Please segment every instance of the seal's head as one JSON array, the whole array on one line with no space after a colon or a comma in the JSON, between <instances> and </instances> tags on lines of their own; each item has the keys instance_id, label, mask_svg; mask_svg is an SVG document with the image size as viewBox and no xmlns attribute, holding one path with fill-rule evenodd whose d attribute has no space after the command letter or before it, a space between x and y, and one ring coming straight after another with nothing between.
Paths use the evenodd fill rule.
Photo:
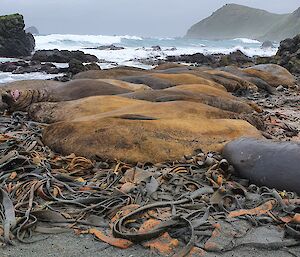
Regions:
<instances>
[{"instance_id":1,"label":"seal's head","mask_svg":"<svg viewBox=\"0 0 300 257\"><path fill-rule=\"evenodd\" d=\"M16 108L14 107L17 107L22 94L18 89L14 89L16 90L9 90L3 93L2 94L1 96L3 105L7 108L4 108L10 111L15 111Z\"/></svg>"},{"instance_id":2,"label":"seal's head","mask_svg":"<svg viewBox=\"0 0 300 257\"><path fill-rule=\"evenodd\" d=\"M16 102L19 98L21 94L20 91L16 89L17 90L9 90L3 93L2 96L2 101L8 104L12 102Z\"/></svg>"}]
</instances>

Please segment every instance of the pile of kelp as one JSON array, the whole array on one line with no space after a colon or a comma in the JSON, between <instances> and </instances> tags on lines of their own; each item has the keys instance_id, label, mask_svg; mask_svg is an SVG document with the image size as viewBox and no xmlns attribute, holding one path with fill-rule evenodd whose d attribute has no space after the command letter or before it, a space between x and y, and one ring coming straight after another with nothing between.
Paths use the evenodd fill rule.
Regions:
<instances>
[{"instance_id":1,"label":"pile of kelp","mask_svg":"<svg viewBox=\"0 0 300 257\"><path fill-rule=\"evenodd\" d=\"M61 156L54 153L42 143L41 136L44 125L27 120L26 113L17 112L10 116L0 116L0 241L3 245L12 244L17 240L27 243L45 239L42 234L60 233L73 229L77 234L86 233L93 234L99 239L111 245L121 248L127 248L136 242L166 255L176 252L176 256L185 256L191 252L202 254L206 251L226 251L242 245L276 249L299 245L300 241L300 198L289 192L279 192L275 190L248 184L245 180L234 178L233 169L226 160L216 153L205 154L199 150L194 156L186 156L177 162L154 164L148 163L132 165L116 161L108 161L96 156L94 161L73 155Z\"/></svg>"}]
</instances>

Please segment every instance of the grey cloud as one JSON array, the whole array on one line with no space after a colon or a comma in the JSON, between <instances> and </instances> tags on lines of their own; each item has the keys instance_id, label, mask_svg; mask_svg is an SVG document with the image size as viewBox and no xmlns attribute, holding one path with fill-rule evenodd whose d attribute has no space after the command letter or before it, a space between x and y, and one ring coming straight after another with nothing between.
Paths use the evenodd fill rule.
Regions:
<instances>
[{"instance_id":1,"label":"grey cloud","mask_svg":"<svg viewBox=\"0 0 300 257\"><path fill-rule=\"evenodd\" d=\"M182 36L191 25L208 16L218 8L227 3L237 3L263 9L277 13L286 13L291 12L298 8L300 4L299 0L202 0L98 0L0 0L0 14L6 14L18 12L24 15L27 26L35 25L44 34L54 33L87 34L104 34L111 35L115 34L122 35L127 34L131 35L152 36Z\"/></svg>"}]
</instances>

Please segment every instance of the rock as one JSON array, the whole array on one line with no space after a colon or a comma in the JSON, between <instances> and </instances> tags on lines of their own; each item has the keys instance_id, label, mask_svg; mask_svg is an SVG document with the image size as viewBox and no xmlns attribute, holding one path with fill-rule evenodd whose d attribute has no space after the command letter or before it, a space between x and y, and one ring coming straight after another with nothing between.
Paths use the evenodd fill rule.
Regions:
<instances>
[{"instance_id":1,"label":"rock","mask_svg":"<svg viewBox=\"0 0 300 257\"><path fill-rule=\"evenodd\" d=\"M219 66L235 65L240 66L244 65L245 64L253 63L253 59L243 53L242 51L238 50L236 51L231 53L227 55L224 55L221 59Z\"/></svg>"},{"instance_id":2,"label":"rock","mask_svg":"<svg viewBox=\"0 0 300 257\"><path fill-rule=\"evenodd\" d=\"M281 92L282 92L286 89L281 85L277 87L276 90L276 91Z\"/></svg>"},{"instance_id":3,"label":"rock","mask_svg":"<svg viewBox=\"0 0 300 257\"><path fill-rule=\"evenodd\" d=\"M95 115L82 117L69 121L58 122L50 125L45 129L43 136L43 142L57 152L65 154L74 153L81 156L92 157L98 156L104 159L117 160L133 163L140 162L151 162L153 163L178 160L184 155L189 155L199 148L205 151L213 151L220 150L226 142L242 135L250 135L254 137L260 137L260 133L248 123L244 121L227 119L228 113L206 105L196 103L176 101L165 103L143 103L127 107L127 111L122 108L118 111L102 113ZM95 107L99 104L95 102L90 105ZM78 105L82 108L86 105ZM97 101L101 103L102 99ZM109 105L111 101L107 101Z\"/></svg>"},{"instance_id":4,"label":"rock","mask_svg":"<svg viewBox=\"0 0 300 257\"><path fill-rule=\"evenodd\" d=\"M275 48L275 47L272 42L273 41L264 41L261 46L261 48L265 49L266 48Z\"/></svg>"},{"instance_id":5,"label":"rock","mask_svg":"<svg viewBox=\"0 0 300 257\"><path fill-rule=\"evenodd\" d=\"M26 34L27 33L29 33L35 35L39 35L40 34L38 29L34 26L32 26L25 29Z\"/></svg>"},{"instance_id":6,"label":"rock","mask_svg":"<svg viewBox=\"0 0 300 257\"><path fill-rule=\"evenodd\" d=\"M85 65L87 71L88 70L101 70L101 68L97 63L93 62Z\"/></svg>"},{"instance_id":7,"label":"rock","mask_svg":"<svg viewBox=\"0 0 300 257\"><path fill-rule=\"evenodd\" d=\"M16 62L10 62L0 63L0 71L7 72L11 72L14 74L22 74L34 72L45 72L48 74L58 74L61 70L51 63L43 63L36 61L27 62L23 61L18 61Z\"/></svg>"},{"instance_id":8,"label":"rock","mask_svg":"<svg viewBox=\"0 0 300 257\"><path fill-rule=\"evenodd\" d=\"M116 46L113 44L109 45L105 45L94 48L87 48L90 49L105 50L115 50L113 51L118 50L122 50L126 49L124 47Z\"/></svg>"},{"instance_id":9,"label":"rock","mask_svg":"<svg viewBox=\"0 0 300 257\"><path fill-rule=\"evenodd\" d=\"M30 56L35 46L35 42L34 38L31 33L26 33L24 29L25 26L23 16L19 14L14 14L12 15L0 16L0 56L5 57L21 57Z\"/></svg>"},{"instance_id":10,"label":"rock","mask_svg":"<svg viewBox=\"0 0 300 257\"><path fill-rule=\"evenodd\" d=\"M300 73L300 34L293 38L289 38L282 41L281 42L277 53L274 59L276 63L284 67L293 73Z\"/></svg>"},{"instance_id":11,"label":"rock","mask_svg":"<svg viewBox=\"0 0 300 257\"><path fill-rule=\"evenodd\" d=\"M36 51L32 57L33 62L34 61L47 62L68 63L72 60L75 59L83 63L95 62L99 61L97 57L93 55L87 54L81 51L77 51L59 50L55 49L53 50L40 50Z\"/></svg>"},{"instance_id":12,"label":"rock","mask_svg":"<svg viewBox=\"0 0 300 257\"><path fill-rule=\"evenodd\" d=\"M252 64L254 63L254 59L250 57L247 56L239 50L236 51L231 53L227 55L223 54L203 55L205 54L199 53L188 55L172 56L168 56L165 61L171 62L175 62L194 63L200 65L208 66L213 67L221 67L231 65L242 66L248 64L246 65Z\"/></svg>"},{"instance_id":13,"label":"rock","mask_svg":"<svg viewBox=\"0 0 300 257\"><path fill-rule=\"evenodd\" d=\"M162 48L158 45L154 46L151 47L153 51L162 51Z\"/></svg>"},{"instance_id":14,"label":"rock","mask_svg":"<svg viewBox=\"0 0 300 257\"><path fill-rule=\"evenodd\" d=\"M234 167L238 175L243 178L249 179L251 183L254 183L260 186L266 186L272 189L273 188L280 190L294 191L299 194L300 192L299 184L300 174L299 166L300 158L300 143L284 142L279 142L263 140L257 140L246 138L242 138L229 143L225 147L223 151L224 156Z\"/></svg>"},{"instance_id":15,"label":"rock","mask_svg":"<svg viewBox=\"0 0 300 257\"><path fill-rule=\"evenodd\" d=\"M191 63L195 63L204 65L208 65L212 63L213 62L213 58L210 56L205 56L205 55L201 53L197 53L195 54L188 55L172 56L168 56L166 59L166 61L171 62L180 62Z\"/></svg>"},{"instance_id":16,"label":"rock","mask_svg":"<svg viewBox=\"0 0 300 257\"><path fill-rule=\"evenodd\" d=\"M69 63L68 72L72 74L73 75L75 75L76 74L87 70L85 66L84 66L82 62L76 59L72 59Z\"/></svg>"}]
</instances>

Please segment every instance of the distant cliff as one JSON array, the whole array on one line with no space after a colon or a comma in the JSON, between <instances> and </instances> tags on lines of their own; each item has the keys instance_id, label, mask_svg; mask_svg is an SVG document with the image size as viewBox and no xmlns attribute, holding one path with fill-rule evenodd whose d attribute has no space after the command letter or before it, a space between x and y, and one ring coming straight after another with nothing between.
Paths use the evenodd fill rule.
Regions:
<instances>
[{"instance_id":1,"label":"distant cliff","mask_svg":"<svg viewBox=\"0 0 300 257\"><path fill-rule=\"evenodd\" d=\"M235 4L227 4L216 11L209 17L192 26L188 31L186 37L188 38L209 39L213 40L238 38L242 37L261 40L272 40L279 41L288 37L292 37L300 33L300 8L291 14L275 14L262 10Z\"/></svg>"},{"instance_id":2,"label":"distant cliff","mask_svg":"<svg viewBox=\"0 0 300 257\"><path fill-rule=\"evenodd\" d=\"M38 29L34 26L32 26L25 29L26 34L27 33L30 33L34 35L39 35L40 34Z\"/></svg>"},{"instance_id":3,"label":"distant cliff","mask_svg":"<svg viewBox=\"0 0 300 257\"><path fill-rule=\"evenodd\" d=\"M35 45L35 41L33 35L25 32L24 28L25 26L23 16L19 14L13 14L11 15L0 16L0 57L17 57L30 56L32 51L34 50Z\"/></svg>"}]
</instances>

